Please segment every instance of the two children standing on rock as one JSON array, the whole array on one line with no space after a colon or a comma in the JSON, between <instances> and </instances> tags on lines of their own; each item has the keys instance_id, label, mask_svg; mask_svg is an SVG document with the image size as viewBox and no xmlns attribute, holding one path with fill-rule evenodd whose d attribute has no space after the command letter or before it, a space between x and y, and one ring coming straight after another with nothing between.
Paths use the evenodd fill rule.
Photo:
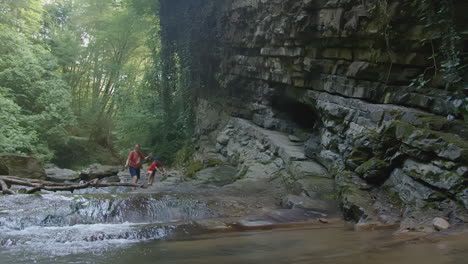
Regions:
<instances>
[{"instance_id":1,"label":"two children standing on rock","mask_svg":"<svg viewBox=\"0 0 468 264\"><path fill-rule=\"evenodd\" d=\"M129 171L132 178L134 184L137 184L140 177L140 169L143 163L149 159L153 154L151 153L145 157L141 151L141 148L139 144L136 144L133 150L129 153L125 166L129 168ZM159 159L159 158L155 156L152 163L147 171L148 181L148 185L153 185L154 178L156 171L161 172L159 173L163 174L167 173L163 167L163 163Z\"/></svg>"}]
</instances>

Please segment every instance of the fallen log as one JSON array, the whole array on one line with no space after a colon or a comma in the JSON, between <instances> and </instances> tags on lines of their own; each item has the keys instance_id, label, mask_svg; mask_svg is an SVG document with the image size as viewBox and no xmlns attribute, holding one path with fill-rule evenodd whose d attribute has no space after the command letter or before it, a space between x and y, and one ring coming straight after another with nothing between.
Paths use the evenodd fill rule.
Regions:
<instances>
[{"instance_id":1,"label":"fallen log","mask_svg":"<svg viewBox=\"0 0 468 264\"><path fill-rule=\"evenodd\" d=\"M0 183L1 189L4 194L14 194L16 193L7 186L10 185L17 185L22 186L29 187L33 188L26 192L29 194L42 190L51 191L69 191L73 192L74 190L90 188L111 187L125 187L144 188L144 185L129 183L100 183L98 179L83 183L58 183L34 179L21 178L12 176L0 176Z\"/></svg>"},{"instance_id":2,"label":"fallen log","mask_svg":"<svg viewBox=\"0 0 468 264\"><path fill-rule=\"evenodd\" d=\"M8 186L5 181L1 180L0 181L0 190L2 190L2 193L5 194L16 194L13 191L8 188Z\"/></svg>"}]
</instances>

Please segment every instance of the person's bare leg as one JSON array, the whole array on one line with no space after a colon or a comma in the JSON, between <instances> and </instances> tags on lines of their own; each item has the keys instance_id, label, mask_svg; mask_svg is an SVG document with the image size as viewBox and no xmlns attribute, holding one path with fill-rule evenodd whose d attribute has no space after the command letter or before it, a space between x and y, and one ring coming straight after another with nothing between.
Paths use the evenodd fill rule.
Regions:
<instances>
[{"instance_id":1,"label":"person's bare leg","mask_svg":"<svg viewBox=\"0 0 468 264\"><path fill-rule=\"evenodd\" d=\"M138 177L137 176L133 176L133 184L137 184L138 182ZM133 190L136 190L136 187L134 187Z\"/></svg>"},{"instance_id":2,"label":"person's bare leg","mask_svg":"<svg viewBox=\"0 0 468 264\"><path fill-rule=\"evenodd\" d=\"M154 174L151 172L149 172L148 175L148 185L152 186L151 185L153 184L154 178Z\"/></svg>"}]
</instances>

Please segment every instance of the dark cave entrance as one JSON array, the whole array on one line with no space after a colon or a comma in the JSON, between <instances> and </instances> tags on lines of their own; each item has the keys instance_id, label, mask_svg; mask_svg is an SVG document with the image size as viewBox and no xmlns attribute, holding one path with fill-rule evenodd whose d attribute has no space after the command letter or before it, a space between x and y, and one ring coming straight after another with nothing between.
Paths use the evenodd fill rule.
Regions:
<instances>
[{"instance_id":1,"label":"dark cave entrance","mask_svg":"<svg viewBox=\"0 0 468 264\"><path fill-rule=\"evenodd\" d=\"M292 123L297 126L297 128L304 131L311 132L315 129L317 124L320 120L316 112L312 106L300 102L295 98L285 95L282 93L272 97L271 106L275 113L278 119L290 121Z\"/></svg>"}]
</instances>

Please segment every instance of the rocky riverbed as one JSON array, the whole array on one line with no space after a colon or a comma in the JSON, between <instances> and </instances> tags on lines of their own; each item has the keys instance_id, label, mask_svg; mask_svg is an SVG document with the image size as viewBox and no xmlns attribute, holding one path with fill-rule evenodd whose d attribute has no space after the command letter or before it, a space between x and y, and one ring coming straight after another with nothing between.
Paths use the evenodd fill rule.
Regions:
<instances>
[{"instance_id":1,"label":"rocky riverbed","mask_svg":"<svg viewBox=\"0 0 468 264\"><path fill-rule=\"evenodd\" d=\"M344 223L338 204L331 197L310 195L313 189L306 193L300 186L292 189L284 182L284 178L274 174L258 173L276 165L273 161L268 163L251 163L252 167L234 166L228 163L216 164L197 171L194 176L188 177L182 170L169 170L167 176L158 175L154 185L134 190L127 187L113 187L77 190L73 193L67 192L43 192L32 195L16 195L0 196L0 251L4 260L16 259L17 263L29 263L34 260L39 263L47 263L53 260L72 260L78 263L108 263L99 257L91 258L84 257L91 253L97 256L104 256L122 249L133 251L139 244L148 246L158 241L182 241L200 236L219 234L229 240L230 234L244 233L250 237L254 232L265 232L265 230L289 230L296 236L299 229L341 230L335 236L340 237L350 230L359 230L373 233L369 230L396 227L391 225L385 226L371 222L366 224L351 225ZM426 233L410 231L392 237L388 235L396 229L384 229L378 234L385 235L385 240L390 244L408 241L425 241L417 238L429 238ZM127 171L118 171L116 176L104 180L114 180L128 183L131 179ZM465 230L459 227L443 231L444 237L453 234L464 234ZM140 182L145 184L147 180L144 175ZM142 258L142 263L147 263L149 259ZM251 238L257 238L262 233L258 233ZM290 192L299 188L300 192ZM249 157L247 152L243 157ZM288 231L283 236L288 237Z\"/></svg>"},{"instance_id":2,"label":"rocky riverbed","mask_svg":"<svg viewBox=\"0 0 468 264\"><path fill-rule=\"evenodd\" d=\"M282 199L286 193L279 183L276 187L253 193L249 189L243 190L240 185L232 185L233 178L222 184L216 179L217 173L234 169L220 166L219 170L208 169L199 173L200 177L189 181L178 171L170 171L167 178L158 177L155 185L145 189L132 190L131 188L117 187L78 190L72 194L68 192L49 193L45 192L32 195L18 195L0 196L0 252L7 255L25 251L35 254L44 253L54 256L61 256L105 250L137 242L159 240L188 238L194 235L206 233L262 229L308 225L329 226L342 225L337 209L316 208L295 200L288 200L289 204L283 207ZM130 176L124 170L117 175L122 182L130 181ZM258 186L264 186L267 182L259 181Z\"/></svg>"},{"instance_id":3,"label":"rocky riverbed","mask_svg":"<svg viewBox=\"0 0 468 264\"><path fill-rule=\"evenodd\" d=\"M431 248L431 256L426 263L464 263L457 261L465 258L466 246L463 231L459 229L456 234L444 232L443 237L419 233L419 237L402 235L391 237L392 230L356 232L353 227L342 221L339 212L333 209L315 208L296 197L287 194L284 189L278 187L261 192L253 193L234 184L222 185L212 184L206 172L199 172L204 177L188 181L177 171L170 171L170 176L166 178L158 177L155 185L146 189L110 188L81 190L77 193L45 193L33 195L20 195L0 196L0 263L127 263L132 259L144 263L152 263L156 257L163 263L214 263L222 259L223 263L236 263L241 259L247 263L301 263L319 260L332 263L357 263L361 254L385 261L396 260L395 252L403 250L405 258L420 258L423 251ZM125 171L118 174L122 181L129 181L129 176Z\"/></svg>"}]
</instances>

